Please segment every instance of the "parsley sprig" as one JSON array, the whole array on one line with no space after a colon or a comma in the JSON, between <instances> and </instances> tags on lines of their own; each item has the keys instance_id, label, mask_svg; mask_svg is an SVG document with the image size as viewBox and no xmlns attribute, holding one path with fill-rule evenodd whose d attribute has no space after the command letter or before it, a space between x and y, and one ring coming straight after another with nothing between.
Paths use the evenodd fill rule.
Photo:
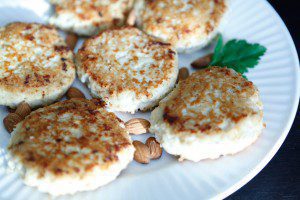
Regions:
<instances>
[{"instance_id":1,"label":"parsley sprig","mask_svg":"<svg viewBox=\"0 0 300 200\"><path fill-rule=\"evenodd\" d=\"M267 50L265 47L257 43L253 44L248 43L246 40L238 40L234 39L229 41L224 45L223 43L223 39L222 35L219 35L212 59L209 66L215 66L226 67L231 68L242 74L247 73L249 68L254 68L259 62L260 58L264 55Z\"/></svg>"}]
</instances>

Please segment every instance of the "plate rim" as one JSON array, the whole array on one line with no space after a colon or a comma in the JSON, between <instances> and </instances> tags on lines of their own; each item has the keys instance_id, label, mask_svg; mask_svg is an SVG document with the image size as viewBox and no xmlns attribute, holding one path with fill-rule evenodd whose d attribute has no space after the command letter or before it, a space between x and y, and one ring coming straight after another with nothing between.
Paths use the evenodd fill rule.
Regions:
<instances>
[{"instance_id":1,"label":"plate rim","mask_svg":"<svg viewBox=\"0 0 300 200\"><path fill-rule=\"evenodd\" d=\"M223 199L229 196L247 184L251 180L259 173L260 173L276 154L282 145L286 138L290 130L295 118L299 104L300 90L300 78L299 59L297 50L293 39L286 25L278 13L269 2L266 0L262 3L270 9L271 14L278 23L279 27L283 32L282 33L287 40L290 47L292 58L291 58L294 62L293 68L295 71L295 85L292 85L295 87L294 94L292 97L292 104L290 108L290 114L286 124L283 126L284 128L276 142L275 142L273 147L268 150L268 151L257 165L251 169L248 173L234 184L229 187L218 193L212 194L212 199ZM15 4L18 1L16 0Z\"/></svg>"},{"instance_id":2,"label":"plate rim","mask_svg":"<svg viewBox=\"0 0 300 200\"><path fill-rule=\"evenodd\" d=\"M295 43L288 28L279 14L271 4L266 0L264 0L265 5L269 8L273 15L275 20L277 20L280 25L280 28L283 30L288 43L289 43L293 55L293 59L296 65L294 66L296 71L295 76L295 93L293 99L293 104L291 108L291 113L289 117L288 122L285 126L283 131L282 131L281 135L274 145L259 163L245 176L230 187L226 189L212 198L217 199L224 199L228 197L243 187L259 174L275 156L287 137L290 131L295 119L297 112L299 104L300 92L300 73L299 58Z\"/></svg>"}]
</instances>

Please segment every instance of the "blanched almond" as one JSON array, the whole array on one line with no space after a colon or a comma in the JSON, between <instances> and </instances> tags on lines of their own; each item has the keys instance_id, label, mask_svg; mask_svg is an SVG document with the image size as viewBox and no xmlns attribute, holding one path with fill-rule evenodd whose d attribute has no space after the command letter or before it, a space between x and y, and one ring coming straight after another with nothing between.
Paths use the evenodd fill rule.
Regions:
<instances>
[{"instance_id":1,"label":"blanched almond","mask_svg":"<svg viewBox=\"0 0 300 200\"><path fill-rule=\"evenodd\" d=\"M148 164L150 161L150 151L148 147L148 146L143 143L139 141L133 141L133 144L135 148L134 156L134 160L137 162L144 164Z\"/></svg>"},{"instance_id":2,"label":"blanched almond","mask_svg":"<svg viewBox=\"0 0 300 200\"><path fill-rule=\"evenodd\" d=\"M199 69L209 66L210 63L212 59L213 54L211 54L213 53L209 54L203 57L199 58L191 63L191 66L196 69Z\"/></svg>"},{"instance_id":3,"label":"blanched almond","mask_svg":"<svg viewBox=\"0 0 300 200\"><path fill-rule=\"evenodd\" d=\"M17 124L21 121L22 121L22 119L18 114L14 113L11 113L7 115L3 120L4 125L6 129L9 133L11 133Z\"/></svg>"},{"instance_id":4,"label":"blanched almond","mask_svg":"<svg viewBox=\"0 0 300 200\"><path fill-rule=\"evenodd\" d=\"M178 81L182 80L186 80L184 79L188 78L189 74L189 72L187 68L185 67L181 68L180 67L178 77Z\"/></svg>"},{"instance_id":5,"label":"blanched almond","mask_svg":"<svg viewBox=\"0 0 300 200\"><path fill-rule=\"evenodd\" d=\"M126 128L129 133L137 135L147 133L149 129L150 125L150 122L148 120L140 118L135 118L126 122L125 125Z\"/></svg>"},{"instance_id":6,"label":"blanched almond","mask_svg":"<svg viewBox=\"0 0 300 200\"><path fill-rule=\"evenodd\" d=\"M17 107L17 108L15 112L17 114L23 119L28 115L31 113L31 108L28 103L24 102L21 102Z\"/></svg>"},{"instance_id":7,"label":"blanched almond","mask_svg":"<svg viewBox=\"0 0 300 200\"><path fill-rule=\"evenodd\" d=\"M66 95L68 99L75 98L85 98L85 95L78 89L74 87L70 87L66 94Z\"/></svg>"},{"instance_id":8,"label":"blanched almond","mask_svg":"<svg viewBox=\"0 0 300 200\"><path fill-rule=\"evenodd\" d=\"M72 33L68 33L66 37L66 43L68 47L72 50L74 50L74 49L76 45L78 40L78 36L76 34Z\"/></svg>"},{"instance_id":9,"label":"blanched almond","mask_svg":"<svg viewBox=\"0 0 300 200\"><path fill-rule=\"evenodd\" d=\"M153 159L159 159L161 157L162 153L162 148L161 148L159 143L158 143L154 137L150 137L146 140L146 144L150 150L150 158Z\"/></svg>"}]
</instances>

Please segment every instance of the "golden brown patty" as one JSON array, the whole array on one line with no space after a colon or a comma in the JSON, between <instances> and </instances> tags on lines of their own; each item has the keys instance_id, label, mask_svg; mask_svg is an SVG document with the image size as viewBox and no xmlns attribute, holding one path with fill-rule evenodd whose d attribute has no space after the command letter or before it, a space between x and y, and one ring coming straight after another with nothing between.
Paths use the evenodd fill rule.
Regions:
<instances>
[{"instance_id":1,"label":"golden brown patty","mask_svg":"<svg viewBox=\"0 0 300 200\"><path fill-rule=\"evenodd\" d=\"M50 2L55 5L55 15L50 18L50 23L64 30L74 32L80 35L93 35L99 32L115 26L123 25L128 13L132 6L134 0L51 0Z\"/></svg>"},{"instance_id":2,"label":"golden brown patty","mask_svg":"<svg viewBox=\"0 0 300 200\"><path fill-rule=\"evenodd\" d=\"M19 22L8 24L7 26L0 28L0 91L0 105L5 105L13 107L24 100L32 106L36 106L50 103L61 97L71 84L75 78L75 69L73 61L73 53L67 47L63 39L59 35L54 27L40 24L31 23L24 23Z\"/></svg>"},{"instance_id":3,"label":"golden brown patty","mask_svg":"<svg viewBox=\"0 0 300 200\"><path fill-rule=\"evenodd\" d=\"M254 142L262 132L263 128L263 107L258 90L253 83L243 78L242 75L231 69L216 67L211 67L206 69L195 72L185 80L179 82L176 88L166 97L161 101L159 105L151 114L151 123L150 132L155 133L158 140L167 152L173 155L179 155L181 159L187 159L197 162L203 159L209 158L214 159L222 155L233 154L243 150Z\"/></svg>"},{"instance_id":4,"label":"golden brown patty","mask_svg":"<svg viewBox=\"0 0 300 200\"><path fill-rule=\"evenodd\" d=\"M173 87L176 81L178 70L178 61L176 52L170 44L162 42L133 27L124 27L126 28L115 29L106 31L98 35L86 40L82 47L78 52L76 56L76 65L78 75L82 82L86 83L90 89L93 96L100 97L107 103L110 108L117 111L121 111L134 112L139 109L147 109L156 105L160 99L166 95Z\"/></svg>"},{"instance_id":5,"label":"golden brown patty","mask_svg":"<svg viewBox=\"0 0 300 200\"><path fill-rule=\"evenodd\" d=\"M197 133L198 132L209 134L219 132L223 130L222 125L225 121L232 123L237 123L241 120L249 116L259 114L261 113L261 103L259 99L259 94L257 89L252 82L246 80L241 75L230 69L217 67L212 67L207 69L198 71L185 80L180 82L178 86L175 90L176 95L173 96L165 105L163 118L165 123L167 123L172 126L176 133L183 132Z\"/></svg>"},{"instance_id":6,"label":"golden brown patty","mask_svg":"<svg viewBox=\"0 0 300 200\"><path fill-rule=\"evenodd\" d=\"M200 48L207 44L215 35L221 20L227 9L226 2L225 0L163 0L156 1L150 0L137 0L135 6L135 10L137 17L138 26L144 31L149 34L159 38L166 42L172 43L176 48L178 52L183 52L195 50Z\"/></svg>"},{"instance_id":7,"label":"golden brown patty","mask_svg":"<svg viewBox=\"0 0 300 200\"><path fill-rule=\"evenodd\" d=\"M110 113L88 100L80 99L71 99L51 105L47 107L39 109L33 112L23 121L14 130L11 142L8 148L14 158L19 160L25 169L34 169L42 177L49 173L55 177L72 176L78 176L83 177L88 173L97 168L104 170L108 168L113 164L118 161L118 154L127 148L132 147L131 142L125 129L121 127L119 119L112 113Z\"/></svg>"}]
</instances>

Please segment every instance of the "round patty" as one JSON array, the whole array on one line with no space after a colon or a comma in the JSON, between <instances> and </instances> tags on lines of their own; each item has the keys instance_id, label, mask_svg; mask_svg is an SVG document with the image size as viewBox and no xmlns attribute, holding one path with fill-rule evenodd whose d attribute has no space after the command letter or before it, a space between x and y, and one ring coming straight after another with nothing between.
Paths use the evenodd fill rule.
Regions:
<instances>
[{"instance_id":1,"label":"round patty","mask_svg":"<svg viewBox=\"0 0 300 200\"><path fill-rule=\"evenodd\" d=\"M50 24L52 24L64 30L68 31L73 32L80 35L90 36L95 34L99 32L110 28L115 26L119 26L123 25L130 9L131 9L134 0L95 0L91 1L85 0L49 0L55 7L55 13L49 20Z\"/></svg>"},{"instance_id":2,"label":"round patty","mask_svg":"<svg viewBox=\"0 0 300 200\"><path fill-rule=\"evenodd\" d=\"M154 110L151 114L151 126L150 131L155 133L160 143L168 153L175 155L179 155L181 160L186 159L191 160L196 162L200 160L209 158L213 159L223 155L236 153L244 149L255 141L261 133L263 129L263 116L262 103L259 96L259 92L252 82L246 80L239 74L231 69L215 67L212 67L207 69L198 71L185 80L180 82L178 86L164 99L160 102L159 107Z\"/></svg>"},{"instance_id":3,"label":"round patty","mask_svg":"<svg viewBox=\"0 0 300 200\"><path fill-rule=\"evenodd\" d=\"M163 40L163 41L172 43L176 48L178 52L189 52L194 51L203 47L215 36L219 27L222 18L227 9L226 0L188 0L190 1L182 0L162 0L158 1L148 0L138 0L135 6L135 12L137 16L137 26L147 33Z\"/></svg>"},{"instance_id":4,"label":"round patty","mask_svg":"<svg viewBox=\"0 0 300 200\"><path fill-rule=\"evenodd\" d=\"M76 56L76 63L78 76L83 83L86 83L94 97L101 97L107 104L109 108L115 111L121 111L133 113L139 109L146 110L151 108L157 105L158 101L166 95L173 87L176 81L178 70L178 61L177 54L170 44L163 43L135 28L128 27L124 28L106 31L92 38L86 40L82 47L78 52Z\"/></svg>"},{"instance_id":5,"label":"round patty","mask_svg":"<svg viewBox=\"0 0 300 200\"><path fill-rule=\"evenodd\" d=\"M22 177L27 185L38 187L39 190L55 195L70 194L80 191L91 190L108 183L115 179L118 175L128 164L133 158L134 148L127 132L123 127L118 118L113 114L85 99L72 99L66 101L60 102L44 108L41 108L33 112L17 125L16 129L13 131L11 140L8 149L13 160L14 165L14 170L21 174Z\"/></svg>"},{"instance_id":6,"label":"round patty","mask_svg":"<svg viewBox=\"0 0 300 200\"><path fill-rule=\"evenodd\" d=\"M55 28L41 24L19 23L11 23L4 27L0 28L0 104L12 107L16 107L20 102L25 101L33 107L49 104L61 97L71 85L75 78L75 67L73 61L73 54L66 46L65 42L59 35Z\"/></svg>"}]
</instances>

